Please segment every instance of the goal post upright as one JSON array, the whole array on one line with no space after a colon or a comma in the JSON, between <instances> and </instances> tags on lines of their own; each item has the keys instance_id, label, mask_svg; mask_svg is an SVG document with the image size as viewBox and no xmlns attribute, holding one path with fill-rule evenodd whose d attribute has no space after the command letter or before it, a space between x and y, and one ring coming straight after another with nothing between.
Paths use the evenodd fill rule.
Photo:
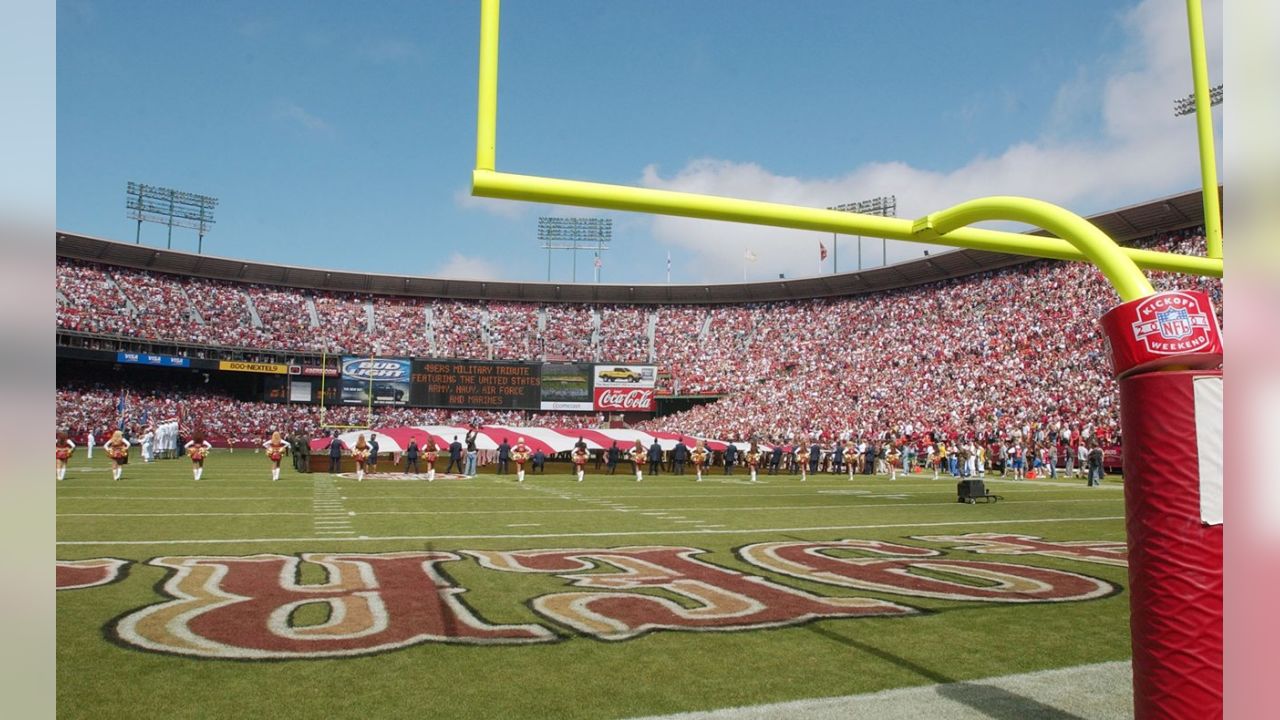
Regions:
<instances>
[{"instance_id":1,"label":"goal post upright","mask_svg":"<svg viewBox=\"0 0 1280 720\"><path fill-rule=\"evenodd\" d=\"M1155 292L1142 268L1222 278L1223 264L1200 0L1187 0L1205 203L1206 257L1124 248L1082 216L1042 200L1008 196L979 198L911 220L665 190L504 173L496 170L496 136L499 0L481 0L481 17L476 164L472 174L472 194L478 196L698 218L918 242L1089 263L1099 268L1123 301L1100 318L1120 390L1122 434L1140 453L1125 453L1125 519L1128 538L1135 716L1141 720L1222 716L1222 550L1221 393L1223 348L1220 331L1208 293L1198 291ZM974 228L970 224L991 220L1012 220L1032 224L1058 236L1051 238Z\"/></svg>"},{"instance_id":2,"label":"goal post upright","mask_svg":"<svg viewBox=\"0 0 1280 720\"><path fill-rule=\"evenodd\" d=\"M367 410L366 423L362 425L328 423L326 419L327 411L326 395L327 359L327 348L322 350L321 363L320 414L320 428L327 430L348 430L371 429L373 425L372 420L373 411L372 394L372 377L370 377L370 389ZM341 362L339 362L339 378L341 378Z\"/></svg>"}]
</instances>

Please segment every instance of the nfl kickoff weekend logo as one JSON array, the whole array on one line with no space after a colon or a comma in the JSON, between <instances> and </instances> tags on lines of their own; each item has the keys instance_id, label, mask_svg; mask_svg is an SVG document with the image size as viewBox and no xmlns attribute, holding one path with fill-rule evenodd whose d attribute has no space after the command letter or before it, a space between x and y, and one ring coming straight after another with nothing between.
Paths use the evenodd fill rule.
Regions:
<instances>
[{"instance_id":1,"label":"nfl kickoff weekend logo","mask_svg":"<svg viewBox=\"0 0 1280 720\"><path fill-rule=\"evenodd\" d=\"M1153 296L1135 308L1137 319L1131 324L1135 339L1144 344L1151 354L1172 355L1195 352L1207 349L1212 343L1211 322L1207 306L1201 304L1200 299L1189 293L1171 292Z\"/></svg>"}]
</instances>

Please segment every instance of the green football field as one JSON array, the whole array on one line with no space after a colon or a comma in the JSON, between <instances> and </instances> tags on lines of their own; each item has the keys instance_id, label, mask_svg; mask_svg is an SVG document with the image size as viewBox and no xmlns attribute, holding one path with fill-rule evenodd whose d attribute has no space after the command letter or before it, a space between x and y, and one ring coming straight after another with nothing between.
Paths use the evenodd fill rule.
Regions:
<instances>
[{"instance_id":1,"label":"green football field","mask_svg":"<svg viewBox=\"0 0 1280 720\"><path fill-rule=\"evenodd\" d=\"M1114 476L1097 489L1075 480L988 483L1001 503L960 504L953 480L871 478L763 476L753 485L743 473L650 477L637 484L628 467L614 476L529 475L524 485L486 469L473 479L366 479L295 473L287 462L277 483L263 454L214 452L201 481L192 481L189 461L131 462L116 483L101 452L90 463L79 450L64 481L58 483L57 703L60 718L621 718L845 695L1121 660L1129 658L1122 487Z\"/></svg>"}]
</instances>

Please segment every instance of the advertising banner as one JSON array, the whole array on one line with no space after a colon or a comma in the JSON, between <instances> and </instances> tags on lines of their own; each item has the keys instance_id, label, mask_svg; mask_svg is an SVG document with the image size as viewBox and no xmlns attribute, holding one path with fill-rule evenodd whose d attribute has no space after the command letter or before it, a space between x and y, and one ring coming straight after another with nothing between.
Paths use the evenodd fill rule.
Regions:
<instances>
[{"instance_id":1,"label":"advertising banner","mask_svg":"<svg viewBox=\"0 0 1280 720\"><path fill-rule=\"evenodd\" d=\"M593 373L594 365L585 363L565 363L563 364L544 364L541 369L541 409L559 411L593 411Z\"/></svg>"},{"instance_id":2,"label":"advertising banner","mask_svg":"<svg viewBox=\"0 0 1280 720\"><path fill-rule=\"evenodd\" d=\"M287 374L290 366L283 364L246 362L242 361L224 361L218 362L218 369L223 371L246 372L270 374Z\"/></svg>"},{"instance_id":3,"label":"advertising banner","mask_svg":"<svg viewBox=\"0 0 1280 720\"><path fill-rule=\"evenodd\" d=\"M298 372L294 373L292 366L290 370L292 374L299 374L303 376L313 376L317 377L322 375L328 377L337 377L341 373L337 367L300 366L293 366L298 368Z\"/></svg>"},{"instance_id":4,"label":"advertising banner","mask_svg":"<svg viewBox=\"0 0 1280 720\"><path fill-rule=\"evenodd\" d=\"M342 404L369 404L371 394L373 404L384 405L408 405L410 398L412 363L408 358L364 358L343 356L341 366Z\"/></svg>"},{"instance_id":5,"label":"advertising banner","mask_svg":"<svg viewBox=\"0 0 1280 720\"><path fill-rule=\"evenodd\" d=\"M488 409L519 409L536 410L540 408L540 365L528 363L477 362L417 359L413 361L411 403L416 406Z\"/></svg>"},{"instance_id":6,"label":"advertising banner","mask_svg":"<svg viewBox=\"0 0 1280 720\"><path fill-rule=\"evenodd\" d=\"M313 396L313 383L306 381L300 381L292 380L289 385L289 398L290 402L298 402L307 403L312 402Z\"/></svg>"},{"instance_id":7,"label":"advertising banner","mask_svg":"<svg viewBox=\"0 0 1280 720\"><path fill-rule=\"evenodd\" d=\"M653 412L656 408L655 388L657 373L657 366L641 365L595 364L593 372L593 405L595 411L628 412Z\"/></svg>"},{"instance_id":8,"label":"advertising banner","mask_svg":"<svg viewBox=\"0 0 1280 720\"><path fill-rule=\"evenodd\" d=\"M597 411L624 412L653 412L656 408L655 388L595 387L594 392L594 406Z\"/></svg>"},{"instance_id":9,"label":"advertising banner","mask_svg":"<svg viewBox=\"0 0 1280 720\"><path fill-rule=\"evenodd\" d=\"M190 367L190 359L182 357L145 353L123 352L116 353L116 362L123 363L185 368Z\"/></svg>"}]
</instances>

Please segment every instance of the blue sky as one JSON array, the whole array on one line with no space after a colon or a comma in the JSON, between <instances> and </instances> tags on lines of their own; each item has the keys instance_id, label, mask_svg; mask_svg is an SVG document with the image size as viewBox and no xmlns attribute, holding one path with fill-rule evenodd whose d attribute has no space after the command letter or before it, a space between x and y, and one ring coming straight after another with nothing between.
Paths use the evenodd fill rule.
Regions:
<instances>
[{"instance_id":1,"label":"blue sky","mask_svg":"<svg viewBox=\"0 0 1280 720\"><path fill-rule=\"evenodd\" d=\"M885 194L897 195L900 215L917 215L983 194L1040 196L1086 214L1199 186L1193 120L1171 117L1172 99L1191 91L1183 2L1087 0L865 3L830 0L788 3L741 0L618 2L506 0L503 5L497 159L500 170L823 206ZM672 282L717 282L815 274L819 239L831 247L830 235L471 198L467 191L473 159L479 2L190 2L60 0L57 21L57 222L60 229L132 242L135 224L124 216L124 186L131 179L220 197L216 226L204 244L209 254L336 269L491 279L545 280L547 261L535 238L541 215L605 215L614 218L614 246L603 259L605 282L665 282L666 252L673 256ZM1212 83L1221 82L1221 2L1205 3ZM890 262L920 255L921 246L891 242ZM553 258L552 280L563 283L571 277L568 254ZM853 269L856 239L841 239L841 270ZM166 228L143 224L143 243L164 246ZM174 229L174 248L195 250L195 232ZM880 263L880 242L864 245L865 264ZM591 281L591 258L581 254L576 278ZM760 258L744 268L744 249Z\"/></svg>"}]
</instances>

